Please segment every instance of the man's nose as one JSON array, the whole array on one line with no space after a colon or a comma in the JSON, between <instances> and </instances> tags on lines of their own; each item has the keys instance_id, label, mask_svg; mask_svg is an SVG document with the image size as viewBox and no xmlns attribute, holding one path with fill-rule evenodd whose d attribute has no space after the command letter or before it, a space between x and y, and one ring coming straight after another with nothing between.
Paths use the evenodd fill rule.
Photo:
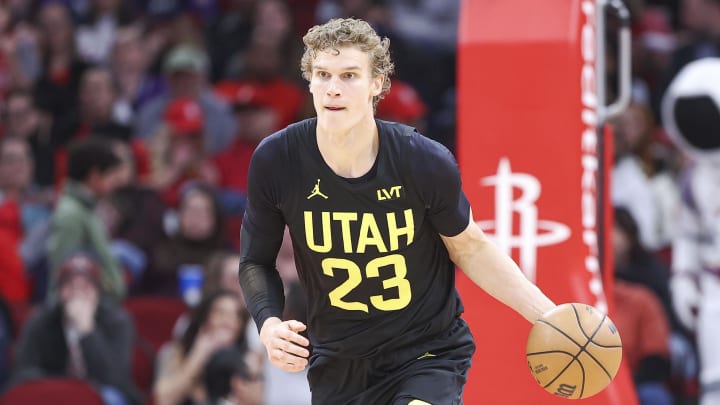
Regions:
<instances>
[{"instance_id":1,"label":"man's nose","mask_svg":"<svg viewBox=\"0 0 720 405\"><path fill-rule=\"evenodd\" d=\"M337 82L338 78L331 78L328 83L327 89L326 91L328 95L333 96L337 96L341 94L339 83Z\"/></svg>"}]
</instances>

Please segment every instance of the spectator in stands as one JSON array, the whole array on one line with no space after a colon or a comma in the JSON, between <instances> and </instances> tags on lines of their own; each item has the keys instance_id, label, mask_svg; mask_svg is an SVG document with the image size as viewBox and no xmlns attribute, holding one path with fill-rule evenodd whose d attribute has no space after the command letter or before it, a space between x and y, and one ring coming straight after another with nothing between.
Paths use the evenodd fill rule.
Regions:
<instances>
[{"instance_id":1,"label":"spectator in stands","mask_svg":"<svg viewBox=\"0 0 720 405\"><path fill-rule=\"evenodd\" d=\"M279 44L269 43L259 37L254 37L243 57L245 67L238 79L226 80L216 84L215 92L232 107L238 130L235 138L228 148L214 155L213 161L218 173L218 186L222 189L223 205L229 213L240 216L244 213L245 197L247 189L247 172L251 155L259 142L269 135L289 125L301 116L306 106L311 106L307 93L296 83L283 75L283 54ZM235 235L239 235L239 229L235 229Z\"/></svg>"},{"instance_id":2,"label":"spectator in stands","mask_svg":"<svg viewBox=\"0 0 720 405\"><path fill-rule=\"evenodd\" d=\"M165 344L158 356L158 378L154 387L154 402L158 405L172 405L185 404L198 405L206 403L208 396L203 377L209 360L220 349L234 347L243 353L247 352L244 329L249 316L234 292L219 290L203 298L193 311L189 324L181 339Z\"/></svg>"},{"instance_id":3,"label":"spectator in stands","mask_svg":"<svg viewBox=\"0 0 720 405\"><path fill-rule=\"evenodd\" d=\"M143 281L142 289L144 293L175 296L179 296L179 285L178 280L179 270L182 265L195 265L204 266L209 257L214 253L227 247L222 230L223 216L213 188L201 183L189 185L182 191L177 216L177 228L169 232L159 243L152 256L150 266Z\"/></svg>"},{"instance_id":4,"label":"spectator in stands","mask_svg":"<svg viewBox=\"0 0 720 405\"><path fill-rule=\"evenodd\" d=\"M660 302L650 289L640 284L632 283L620 279L615 282L613 291L616 311L613 319L622 336L623 350L623 358L631 371L641 405L671 405L673 401L672 396L667 386L670 376L670 338L669 323Z\"/></svg>"},{"instance_id":5,"label":"spectator in stands","mask_svg":"<svg viewBox=\"0 0 720 405\"><path fill-rule=\"evenodd\" d=\"M302 86L306 85L294 62L300 59L303 51L302 42L298 40L290 8L286 0L265 0L257 3L254 13L254 24L248 51L253 53L242 56L250 69L255 71L257 75L263 73L270 76L278 76ZM250 67L251 63L257 65L265 62L268 66L260 68ZM270 58L264 59L258 51L271 53Z\"/></svg>"},{"instance_id":6,"label":"spectator in stands","mask_svg":"<svg viewBox=\"0 0 720 405\"><path fill-rule=\"evenodd\" d=\"M69 141L90 136L99 136L126 141L130 140L132 133L130 126L124 123L117 115L116 109L117 91L110 69L99 67L93 67L87 69L82 76L77 107L72 111L58 120L53 130L53 138L58 146L63 146Z\"/></svg>"},{"instance_id":7,"label":"spectator in stands","mask_svg":"<svg viewBox=\"0 0 720 405\"><path fill-rule=\"evenodd\" d=\"M218 290L225 290L235 292L244 311L246 310L244 298L239 284L238 271L240 260L240 254L230 251L221 251L212 255L207 262L202 289L203 296L207 296ZM250 351L255 353L259 361L263 361L265 357L265 347L260 343L257 327L252 318L248 318L248 322L245 328L248 345Z\"/></svg>"},{"instance_id":8,"label":"spectator in stands","mask_svg":"<svg viewBox=\"0 0 720 405\"><path fill-rule=\"evenodd\" d=\"M66 114L77 104L79 87L82 74L88 65L77 57L75 43L75 28L69 8L62 1L48 1L41 4L37 16L36 24L39 31L38 52L40 56L41 68L40 76L35 84L35 92L36 100L42 102L43 108L51 113L54 119L60 119Z\"/></svg>"},{"instance_id":9,"label":"spectator in stands","mask_svg":"<svg viewBox=\"0 0 720 405\"><path fill-rule=\"evenodd\" d=\"M14 190L10 194L14 195L14 204L18 204L18 220L22 244L20 250L26 271L31 280L31 299L35 302L44 299L47 289L47 273L45 241L50 214L56 199L56 191L52 188L54 176L54 152L50 132L50 120L48 114L39 110L31 93L23 90L9 92L6 109L7 129L2 142L7 142L11 147L14 163L7 166L6 179ZM15 260L9 251L1 260ZM3 246L14 246L11 242Z\"/></svg>"},{"instance_id":10,"label":"spectator in stands","mask_svg":"<svg viewBox=\"0 0 720 405\"><path fill-rule=\"evenodd\" d=\"M264 386L261 361L250 361L242 350L232 347L217 351L211 358L206 367L204 383L208 398L207 405L265 405Z\"/></svg>"},{"instance_id":11,"label":"spectator in stands","mask_svg":"<svg viewBox=\"0 0 720 405\"><path fill-rule=\"evenodd\" d=\"M660 302L665 316L669 319L674 330L682 330L673 310L669 289L670 269L653 254L647 251L642 245L639 239L639 230L636 222L628 209L621 207L615 207L614 212L613 241L614 265L616 278L625 281L643 285L651 290Z\"/></svg>"},{"instance_id":12,"label":"spectator in stands","mask_svg":"<svg viewBox=\"0 0 720 405\"><path fill-rule=\"evenodd\" d=\"M11 89L27 89L31 87L38 65L34 51L34 36L28 24L19 24L15 19L12 7L5 2L0 5L0 102ZM0 126L0 136L2 136L2 130Z\"/></svg>"},{"instance_id":13,"label":"spectator in stands","mask_svg":"<svg viewBox=\"0 0 720 405\"><path fill-rule=\"evenodd\" d=\"M19 90L10 92L7 97L5 113L5 136L12 136L25 139L30 145L34 162L34 170L33 183L41 187L49 188L53 185L54 177L54 147L52 143L50 118L46 112L40 110L37 102L31 93L27 91Z\"/></svg>"},{"instance_id":14,"label":"spectator in stands","mask_svg":"<svg viewBox=\"0 0 720 405\"><path fill-rule=\"evenodd\" d=\"M131 351L134 334L133 324L129 315L112 301L103 299L101 292L102 271L97 261L85 253L72 253L57 270L58 300L46 307L42 307L24 324L17 346L12 382L17 383L31 379L62 376L79 378L94 383L98 388L106 403L115 405L139 403L137 392L131 380L130 367Z\"/></svg>"},{"instance_id":15,"label":"spectator in stands","mask_svg":"<svg viewBox=\"0 0 720 405\"><path fill-rule=\"evenodd\" d=\"M150 141L150 147L152 158L152 172L150 178L150 184L160 192L166 204L171 207L177 207L180 189L188 182L201 180L212 184L216 182L216 170L206 156L203 131L205 118L199 104L191 98L176 98L169 103L163 117L163 125Z\"/></svg>"},{"instance_id":16,"label":"spectator in stands","mask_svg":"<svg viewBox=\"0 0 720 405\"><path fill-rule=\"evenodd\" d=\"M137 174L135 157L129 145L121 141L114 141L113 145L115 152L123 162L119 171L118 187L109 195L99 202L98 210L106 226L111 240L111 247L114 254L120 261L125 269L129 269L133 276L131 285L137 286L142 279L141 275L147 268L147 264L158 243L163 238L163 219L167 208L160 195L156 190L139 181Z\"/></svg>"},{"instance_id":17,"label":"spectator in stands","mask_svg":"<svg viewBox=\"0 0 720 405\"><path fill-rule=\"evenodd\" d=\"M109 141L97 138L91 138L72 144L69 151L68 177L52 218L48 241L48 255L51 272L50 283L50 299L54 291L54 283L57 279L55 271L70 253L77 251L86 251L91 252L98 257L102 271L102 293L121 300L125 294L125 278L124 273L117 260L111 253L107 232L100 218L94 210L98 199L113 191L117 183L117 174L122 162L114 152Z\"/></svg>"},{"instance_id":18,"label":"spectator in stands","mask_svg":"<svg viewBox=\"0 0 720 405\"><path fill-rule=\"evenodd\" d=\"M203 295L206 296L217 290L224 290L233 291L237 294L239 298L243 299L242 290L239 285L238 272L240 258L239 254L228 251L219 251L210 256L207 262L206 267L205 278L203 284Z\"/></svg>"},{"instance_id":19,"label":"spectator in stands","mask_svg":"<svg viewBox=\"0 0 720 405\"><path fill-rule=\"evenodd\" d=\"M133 119L140 109L151 100L165 94L167 90L165 82L149 71L150 57L140 28L135 26L118 29L112 50L110 67L112 71L114 80L118 87L118 105L123 114L127 114L129 119Z\"/></svg>"},{"instance_id":20,"label":"spectator in stands","mask_svg":"<svg viewBox=\"0 0 720 405\"><path fill-rule=\"evenodd\" d=\"M238 278L238 269L240 258L239 254L228 250L215 252L209 258L205 266L205 271L203 275L202 290L202 297L207 297L212 295L221 290L236 293L242 311L247 311ZM265 350L259 339L257 328L252 318L248 316L247 323L243 328L245 331L247 346L248 350L253 353L256 361L262 363L265 357ZM178 318L173 329L173 338L180 339L187 329L191 314L187 313ZM249 357L253 355L248 353Z\"/></svg>"},{"instance_id":21,"label":"spectator in stands","mask_svg":"<svg viewBox=\"0 0 720 405\"><path fill-rule=\"evenodd\" d=\"M241 216L244 210L247 187L247 174L251 155L260 141L290 123L285 121L299 114L303 97L302 93L294 84L281 80L277 81L264 83L252 81L225 81L218 84L216 90L233 108L239 130L232 144L226 149L212 156L213 166L217 172L217 185L222 190L223 206L229 213Z\"/></svg>"},{"instance_id":22,"label":"spectator in stands","mask_svg":"<svg viewBox=\"0 0 720 405\"><path fill-rule=\"evenodd\" d=\"M121 27L130 23L133 17L130 2L118 0L90 0L88 14L80 17L80 24L77 29L76 36L76 42L79 56L86 62L96 65L108 65L112 47L117 32Z\"/></svg>"},{"instance_id":23,"label":"spectator in stands","mask_svg":"<svg viewBox=\"0 0 720 405\"><path fill-rule=\"evenodd\" d=\"M650 112L646 106L636 103L630 105L624 112L614 118L611 123L614 129L615 141L615 160L612 174L613 178L611 196L614 205L626 207L630 211L638 226L640 240L643 246L650 251L654 251L660 247L659 234L661 216L659 202L652 188L651 177L656 171L655 164L650 148L652 123Z\"/></svg>"},{"instance_id":24,"label":"spectator in stands","mask_svg":"<svg viewBox=\"0 0 720 405\"><path fill-rule=\"evenodd\" d=\"M17 302L27 302L30 292L30 285L25 273L25 267L20 255L20 247L25 237L34 227L47 222L50 215L50 205L46 196L41 193L37 193L32 189L33 161L28 143L25 139L14 136L6 136L0 139L0 235L1 245L6 249L1 256L0 261L4 262L0 269L0 294L10 301Z\"/></svg>"},{"instance_id":25,"label":"spectator in stands","mask_svg":"<svg viewBox=\"0 0 720 405\"><path fill-rule=\"evenodd\" d=\"M210 152L217 152L230 143L236 131L236 126L228 106L216 97L207 85L208 63L207 57L204 51L193 45L182 44L174 47L164 60L163 68L169 88L169 95L161 97L149 102L140 110L136 123L136 135L144 139L155 133L161 124L163 115L171 101L180 98L188 98L193 100L199 105L205 119L203 123L203 132L206 149Z\"/></svg>"},{"instance_id":26,"label":"spectator in stands","mask_svg":"<svg viewBox=\"0 0 720 405\"><path fill-rule=\"evenodd\" d=\"M234 57L245 50L250 40L253 23L253 9L257 0L230 0L225 2L223 10L210 22L207 32L206 42L211 65L210 78L213 83L233 76L228 71Z\"/></svg>"},{"instance_id":27,"label":"spectator in stands","mask_svg":"<svg viewBox=\"0 0 720 405\"><path fill-rule=\"evenodd\" d=\"M113 254L119 261L127 277L127 283L129 287L136 285L141 279L147 265L148 257L154 245L152 238L159 238L162 233L162 218L164 207L158 194L152 189L142 186L137 178L137 170L135 158L131 146L121 140L112 140L111 144L114 152L121 162L116 171L116 188L104 198L99 201L96 210L104 224L111 242L111 250ZM142 225L138 226L138 218Z\"/></svg>"}]
</instances>

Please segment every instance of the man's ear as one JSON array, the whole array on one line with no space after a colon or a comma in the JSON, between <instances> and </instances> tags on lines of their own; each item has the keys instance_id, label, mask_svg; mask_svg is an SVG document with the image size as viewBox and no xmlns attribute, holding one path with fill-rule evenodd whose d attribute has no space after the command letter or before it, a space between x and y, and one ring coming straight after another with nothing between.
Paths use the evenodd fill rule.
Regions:
<instances>
[{"instance_id":1,"label":"man's ear","mask_svg":"<svg viewBox=\"0 0 720 405\"><path fill-rule=\"evenodd\" d=\"M380 75L373 78L372 83L373 83L373 87L371 92L373 96L378 96L382 91L383 85L385 80L384 76Z\"/></svg>"}]
</instances>

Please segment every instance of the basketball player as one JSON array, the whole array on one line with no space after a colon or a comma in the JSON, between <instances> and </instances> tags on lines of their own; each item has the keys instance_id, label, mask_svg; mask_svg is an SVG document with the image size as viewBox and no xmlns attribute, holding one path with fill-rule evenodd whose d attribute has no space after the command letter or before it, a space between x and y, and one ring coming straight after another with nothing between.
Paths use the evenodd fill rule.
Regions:
<instances>
[{"instance_id":1,"label":"basketball player","mask_svg":"<svg viewBox=\"0 0 720 405\"><path fill-rule=\"evenodd\" d=\"M307 365L313 404L459 404L475 345L466 323L460 317L463 309L454 285L457 264L476 284L532 322L556 306L537 287L526 279L514 262L491 243L473 221L469 203L463 191L456 161L446 148L403 125L374 119L374 107L390 86L389 74L393 71L388 39L381 39L364 20L337 19L310 29L303 39L306 47L301 63L302 74L309 82L317 117L296 123L262 141L252 157L248 182L249 201L242 228L242 257L239 279L249 308L257 324L271 363L287 371L302 371ZM281 319L284 302L282 282L274 266L286 224L290 230L299 276L308 298L308 324ZM300 334L307 329L308 340Z\"/></svg>"}]
</instances>

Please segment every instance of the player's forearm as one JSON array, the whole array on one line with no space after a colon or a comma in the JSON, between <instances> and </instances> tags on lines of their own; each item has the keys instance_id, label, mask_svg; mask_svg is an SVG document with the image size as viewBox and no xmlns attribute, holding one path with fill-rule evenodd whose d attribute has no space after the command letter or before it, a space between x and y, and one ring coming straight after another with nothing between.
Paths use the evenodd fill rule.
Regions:
<instances>
[{"instance_id":1,"label":"player's forearm","mask_svg":"<svg viewBox=\"0 0 720 405\"><path fill-rule=\"evenodd\" d=\"M528 280L510 257L499 250L491 241L486 239L477 241L477 247L462 255L455 262L468 276L471 280L496 299L518 312L530 322L537 320L541 315L555 307L554 303L535 285Z\"/></svg>"},{"instance_id":2,"label":"player's forearm","mask_svg":"<svg viewBox=\"0 0 720 405\"><path fill-rule=\"evenodd\" d=\"M239 279L248 309L260 331L265 321L271 318L282 318L285 296L282 281L276 269L257 264L246 262L241 262L239 274Z\"/></svg>"}]
</instances>

